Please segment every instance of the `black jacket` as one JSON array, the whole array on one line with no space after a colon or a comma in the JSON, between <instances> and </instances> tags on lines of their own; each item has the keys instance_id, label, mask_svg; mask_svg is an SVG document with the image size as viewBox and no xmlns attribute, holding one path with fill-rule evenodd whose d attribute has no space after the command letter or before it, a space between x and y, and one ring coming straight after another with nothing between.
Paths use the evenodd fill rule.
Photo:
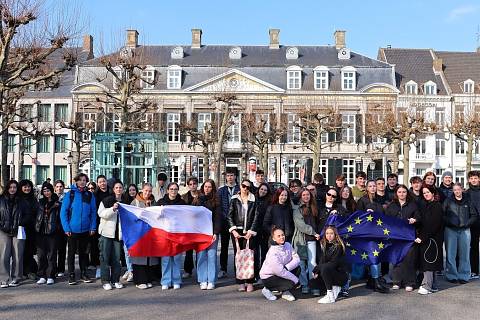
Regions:
<instances>
[{"instance_id":1,"label":"black jacket","mask_svg":"<svg viewBox=\"0 0 480 320\"><path fill-rule=\"evenodd\" d=\"M480 187L478 186L469 186L469 190L468 188L467 193L468 194L471 208L475 211L477 217L480 217ZM480 219L478 219L474 222L473 226L480 228Z\"/></svg>"},{"instance_id":2,"label":"black jacket","mask_svg":"<svg viewBox=\"0 0 480 320\"><path fill-rule=\"evenodd\" d=\"M6 233L11 236L16 236L18 232L18 227L21 223L23 212L22 206L19 203L17 197L11 198L6 197L8 196L0 195L0 230Z\"/></svg>"},{"instance_id":3,"label":"black jacket","mask_svg":"<svg viewBox=\"0 0 480 320\"><path fill-rule=\"evenodd\" d=\"M411 218L415 218L417 220L421 219L420 214L418 207L414 201L406 202L402 207L399 202L393 201L386 207L385 214L389 216L395 217L403 220L407 220Z\"/></svg>"},{"instance_id":4,"label":"black jacket","mask_svg":"<svg viewBox=\"0 0 480 320\"><path fill-rule=\"evenodd\" d=\"M322 264L329 264L333 266L337 271L346 271L343 256L344 258L344 253L343 249L339 244L333 243L327 243L325 249L320 245L318 245L319 248L318 253L319 251L318 265L313 269L313 273L319 274Z\"/></svg>"},{"instance_id":5,"label":"black jacket","mask_svg":"<svg viewBox=\"0 0 480 320\"><path fill-rule=\"evenodd\" d=\"M465 193L460 201L456 199L452 196L446 199L443 204L444 215L443 218L445 226L454 229L461 229L468 228L476 221L477 217L477 212L471 208L467 193L466 195Z\"/></svg>"},{"instance_id":6,"label":"black jacket","mask_svg":"<svg viewBox=\"0 0 480 320\"><path fill-rule=\"evenodd\" d=\"M57 200L58 199L56 196L48 203L46 198L41 198L39 205L39 209L37 212L35 227L35 231L40 234L45 235L51 235L57 233L58 229L62 229L60 221L60 205Z\"/></svg>"},{"instance_id":7,"label":"black jacket","mask_svg":"<svg viewBox=\"0 0 480 320\"><path fill-rule=\"evenodd\" d=\"M284 231L287 242L290 242L294 232L295 228L293 218L293 210L291 205L287 205L273 204L267 208L263 223L263 227L264 231L270 233L272 226L276 226L281 228Z\"/></svg>"},{"instance_id":8,"label":"black jacket","mask_svg":"<svg viewBox=\"0 0 480 320\"><path fill-rule=\"evenodd\" d=\"M453 184L452 184L449 186L448 187L441 183L438 189L443 195L443 201L444 201L449 198L453 196Z\"/></svg>"},{"instance_id":9,"label":"black jacket","mask_svg":"<svg viewBox=\"0 0 480 320\"><path fill-rule=\"evenodd\" d=\"M236 229L240 234L245 233L250 230L255 234L259 231L260 227L257 221L257 208L254 195L250 193L248 199L248 207L246 215L242 214L242 205L240 197L240 194L234 195L231 199L229 210L227 217L227 221L230 233L231 232Z\"/></svg>"},{"instance_id":10,"label":"black jacket","mask_svg":"<svg viewBox=\"0 0 480 320\"><path fill-rule=\"evenodd\" d=\"M333 207L329 208L324 205L322 207L318 208L318 219L317 217L318 225L318 229L319 233L322 232L325 225L332 211L336 211L337 212L333 214L335 214L345 217L349 215L345 209L340 205L336 205L338 204L334 203Z\"/></svg>"},{"instance_id":11,"label":"black jacket","mask_svg":"<svg viewBox=\"0 0 480 320\"><path fill-rule=\"evenodd\" d=\"M357 201L357 210L360 210L365 211L369 209L374 210L372 211L377 212L384 213L384 210L382 205L378 202L377 198L374 198L372 202L370 200L368 196L369 195L366 195L362 197Z\"/></svg>"},{"instance_id":12,"label":"black jacket","mask_svg":"<svg viewBox=\"0 0 480 320\"><path fill-rule=\"evenodd\" d=\"M158 200L156 204L159 206L174 205L186 205L185 201L181 198L181 196L177 194L176 198L173 200L171 200L168 195L168 194L164 194L166 195L161 199Z\"/></svg>"},{"instance_id":13,"label":"black jacket","mask_svg":"<svg viewBox=\"0 0 480 320\"><path fill-rule=\"evenodd\" d=\"M23 194L21 191L17 197L17 200L22 208L23 212L22 218L19 224L27 229L33 231L35 224L36 219L39 208L39 204L32 191L32 192L28 194Z\"/></svg>"},{"instance_id":14,"label":"black jacket","mask_svg":"<svg viewBox=\"0 0 480 320\"><path fill-rule=\"evenodd\" d=\"M267 195L268 196L260 197L256 197L257 215L257 221L258 225L263 227L263 223L266 212L271 202L271 197ZM270 231L266 234L270 235Z\"/></svg>"},{"instance_id":15,"label":"black jacket","mask_svg":"<svg viewBox=\"0 0 480 320\"><path fill-rule=\"evenodd\" d=\"M387 184L385 187L385 194L387 197L388 201L392 201L394 197L396 185L394 188L389 188L391 187Z\"/></svg>"},{"instance_id":16,"label":"black jacket","mask_svg":"<svg viewBox=\"0 0 480 320\"><path fill-rule=\"evenodd\" d=\"M219 199L215 196L213 199L206 196L200 193L199 198L199 204L204 207L208 209L212 212L213 234L219 234L222 230L223 216L221 211L221 207Z\"/></svg>"},{"instance_id":17,"label":"black jacket","mask_svg":"<svg viewBox=\"0 0 480 320\"><path fill-rule=\"evenodd\" d=\"M420 271L441 271L443 268L443 243L444 235L443 212L442 204L438 201L433 201L425 204L425 206L421 208L421 217L419 235L418 237L423 241L420 244Z\"/></svg>"}]
</instances>

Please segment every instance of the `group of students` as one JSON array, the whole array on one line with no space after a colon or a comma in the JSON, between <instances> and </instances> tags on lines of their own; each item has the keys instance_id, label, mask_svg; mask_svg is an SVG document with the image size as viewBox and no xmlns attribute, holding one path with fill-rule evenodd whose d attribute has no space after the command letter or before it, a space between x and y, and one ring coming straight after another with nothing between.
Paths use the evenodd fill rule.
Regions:
<instances>
[{"instance_id":1,"label":"group of students","mask_svg":"<svg viewBox=\"0 0 480 320\"><path fill-rule=\"evenodd\" d=\"M168 182L165 173L158 174L156 187L146 182L139 191L134 184L125 188L120 180L108 181L105 176L98 176L94 185L84 173L76 176L69 192L64 193L64 184L60 181L42 184L40 201L34 196L32 183L27 180L9 182L0 198L0 284L2 288L16 286L25 275L33 275L39 284L53 284L56 277L64 274L66 257L68 268L68 284L73 285L77 283L75 272L75 253L79 255L80 280L87 283L92 281L87 272L89 263L96 267L105 290L123 287L121 279L134 282L138 289L149 289L154 281L159 281L163 290L182 288L182 280L192 276L195 266L200 290L213 290L218 279L227 275L229 241L232 240L234 252L249 245L255 253L254 277L247 280L236 279L239 291L253 292L255 283L261 281L264 286L262 293L269 300L275 300L278 295L289 301L296 300L290 290L300 287L303 294L324 295L319 303L332 303L341 295L347 296L352 271L356 266L344 262L345 246L335 227L326 225L329 215L347 216L357 210L372 211L399 218L415 227L417 238L401 264L390 266L386 263L368 266L369 280L366 284L376 291L384 293L404 287L406 291L411 291L419 285L418 294L428 294L438 290L436 283L437 272L444 270L443 245L445 241L446 256L445 277L450 282L465 283L478 277L480 224L477 218L480 208L480 188L479 171L468 172L468 191L460 184L453 184L451 172L443 173L440 187L435 186L437 176L429 171L424 177L410 178L410 188L399 183L396 174L367 181L365 172L357 172L355 186L347 186L344 175L337 176L335 186L325 185L322 174L315 174L313 182L304 187L298 179L290 181L288 188L279 187L274 192L264 178L264 173L258 169L254 182L244 179L238 185L235 171L226 170L225 185L217 190L215 182L208 178L200 187L196 177L188 178L186 186L189 190L181 197L178 183ZM209 248L195 254L191 251L171 257L130 257L123 243L118 208L119 203L143 207L170 205L204 206L212 212L213 241ZM219 270L217 263L217 247L221 244ZM35 250L39 268L33 270ZM128 270L121 276L121 260ZM389 276L393 279L391 288L384 279Z\"/></svg>"}]
</instances>

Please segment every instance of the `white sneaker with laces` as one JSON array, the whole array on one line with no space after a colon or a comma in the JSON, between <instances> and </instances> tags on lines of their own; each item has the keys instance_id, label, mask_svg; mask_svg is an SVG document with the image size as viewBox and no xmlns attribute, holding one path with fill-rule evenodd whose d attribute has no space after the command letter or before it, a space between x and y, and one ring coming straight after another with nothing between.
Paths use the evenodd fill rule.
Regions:
<instances>
[{"instance_id":1,"label":"white sneaker with laces","mask_svg":"<svg viewBox=\"0 0 480 320\"><path fill-rule=\"evenodd\" d=\"M63 277L65 274L63 272L59 272L57 275L57 277Z\"/></svg>"},{"instance_id":2,"label":"white sneaker with laces","mask_svg":"<svg viewBox=\"0 0 480 320\"><path fill-rule=\"evenodd\" d=\"M110 283L107 283L103 284L103 289L107 291L111 290L113 289L111 284Z\"/></svg>"},{"instance_id":3,"label":"white sneaker with laces","mask_svg":"<svg viewBox=\"0 0 480 320\"><path fill-rule=\"evenodd\" d=\"M400 288L400 286L398 285L393 285L392 288L392 290L399 290Z\"/></svg>"},{"instance_id":4,"label":"white sneaker with laces","mask_svg":"<svg viewBox=\"0 0 480 320\"><path fill-rule=\"evenodd\" d=\"M134 277L133 274L133 272L129 272L129 274L126 280L128 282L132 282Z\"/></svg>"},{"instance_id":5,"label":"white sneaker with laces","mask_svg":"<svg viewBox=\"0 0 480 320\"><path fill-rule=\"evenodd\" d=\"M208 283L207 288L205 289L210 290L216 289L215 288L215 284L213 283Z\"/></svg>"},{"instance_id":6,"label":"white sneaker with laces","mask_svg":"<svg viewBox=\"0 0 480 320\"><path fill-rule=\"evenodd\" d=\"M127 280L130 273L129 271L126 271L122 277L123 280Z\"/></svg>"},{"instance_id":7,"label":"white sneaker with laces","mask_svg":"<svg viewBox=\"0 0 480 320\"><path fill-rule=\"evenodd\" d=\"M432 292L422 286L421 286L418 291L419 294L423 295L427 295L432 293Z\"/></svg>"},{"instance_id":8,"label":"white sneaker with laces","mask_svg":"<svg viewBox=\"0 0 480 320\"><path fill-rule=\"evenodd\" d=\"M405 289L406 292L412 292L413 291L413 287L411 286L406 286Z\"/></svg>"},{"instance_id":9,"label":"white sneaker with laces","mask_svg":"<svg viewBox=\"0 0 480 320\"><path fill-rule=\"evenodd\" d=\"M143 290L148 288L146 284L140 284L135 286L138 287L136 288Z\"/></svg>"},{"instance_id":10,"label":"white sneaker with laces","mask_svg":"<svg viewBox=\"0 0 480 320\"><path fill-rule=\"evenodd\" d=\"M40 278L36 283L40 285L43 284L44 284L48 281L44 278Z\"/></svg>"},{"instance_id":11,"label":"white sneaker with laces","mask_svg":"<svg viewBox=\"0 0 480 320\"><path fill-rule=\"evenodd\" d=\"M181 285L179 284L174 284L173 287L174 290L177 290L181 288Z\"/></svg>"},{"instance_id":12,"label":"white sneaker with laces","mask_svg":"<svg viewBox=\"0 0 480 320\"><path fill-rule=\"evenodd\" d=\"M151 283L147 283L147 287L149 288L152 288L153 286L153 284Z\"/></svg>"},{"instance_id":13,"label":"white sneaker with laces","mask_svg":"<svg viewBox=\"0 0 480 320\"><path fill-rule=\"evenodd\" d=\"M0 284L0 288L8 288L8 284L5 282L1 282Z\"/></svg>"},{"instance_id":14,"label":"white sneaker with laces","mask_svg":"<svg viewBox=\"0 0 480 320\"><path fill-rule=\"evenodd\" d=\"M277 300L277 297L269 290L265 287L262 289L262 293L266 299L270 301L274 301Z\"/></svg>"},{"instance_id":15,"label":"white sneaker with laces","mask_svg":"<svg viewBox=\"0 0 480 320\"><path fill-rule=\"evenodd\" d=\"M47 285L51 285L54 284L54 279L52 278L47 278L47 282L46 283Z\"/></svg>"},{"instance_id":16,"label":"white sneaker with laces","mask_svg":"<svg viewBox=\"0 0 480 320\"><path fill-rule=\"evenodd\" d=\"M124 285L121 283L117 283L119 282L115 283L114 285L116 289L120 289L124 288Z\"/></svg>"},{"instance_id":17,"label":"white sneaker with laces","mask_svg":"<svg viewBox=\"0 0 480 320\"><path fill-rule=\"evenodd\" d=\"M334 297L335 301L337 299L339 294L341 290L341 287L339 286L332 286L332 290L334 294Z\"/></svg>"},{"instance_id":18,"label":"white sneaker with laces","mask_svg":"<svg viewBox=\"0 0 480 320\"><path fill-rule=\"evenodd\" d=\"M202 282L201 284L200 282L200 289L202 290L206 290L208 285L206 282Z\"/></svg>"},{"instance_id":19,"label":"white sneaker with laces","mask_svg":"<svg viewBox=\"0 0 480 320\"><path fill-rule=\"evenodd\" d=\"M282 299L289 301L295 301L295 297L288 291L284 291L281 296Z\"/></svg>"},{"instance_id":20,"label":"white sneaker with laces","mask_svg":"<svg viewBox=\"0 0 480 320\"><path fill-rule=\"evenodd\" d=\"M161 288L161 290L168 290L169 288L169 286L167 285L162 285Z\"/></svg>"},{"instance_id":21,"label":"white sneaker with laces","mask_svg":"<svg viewBox=\"0 0 480 320\"><path fill-rule=\"evenodd\" d=\"M332 290L327 290L327 294L322 298L318 300L318 303L321 304L328 304L333 303L335 302L334 295L334 294Z\"/></svg>"}]
</instances>

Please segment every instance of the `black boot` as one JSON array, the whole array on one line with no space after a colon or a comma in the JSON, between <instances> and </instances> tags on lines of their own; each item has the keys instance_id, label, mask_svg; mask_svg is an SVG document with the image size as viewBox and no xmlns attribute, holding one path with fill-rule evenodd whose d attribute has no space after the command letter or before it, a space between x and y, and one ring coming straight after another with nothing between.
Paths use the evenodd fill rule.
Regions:
<instances>
[{"instance_id":1,"label":"black boot","mask_svg":"<svg viewBox=\"0 0 480 320\"><path fill-rule=\"evenodd\" d=\"M389 293L389 288L383 285L379 279L377 278L372 280L374 280L374 289L372 289L376 292L383 293Z\"/></svg>"}]
</instances>

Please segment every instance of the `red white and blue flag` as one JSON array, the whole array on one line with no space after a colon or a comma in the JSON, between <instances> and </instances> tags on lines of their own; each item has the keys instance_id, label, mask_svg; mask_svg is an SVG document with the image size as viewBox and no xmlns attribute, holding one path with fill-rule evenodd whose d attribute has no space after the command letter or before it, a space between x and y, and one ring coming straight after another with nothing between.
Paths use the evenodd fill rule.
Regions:
<instances>
[{"instance_id":1,"label":"red white and blue flag","mask_svg":"<svg viewBox=\"0 0 480 320\"><path fill-rule=\"evenodd\" d=\"M212 215L211 211L204 207L198 206L177 205L173 206L157 206L145 208L140 208L135 206L120 204L119 209L122 232L122 237L131 257L148 257L173 256L189 250L201 251L209 247L213 241L213 234Z\"/></svg>"}]
</instances>

